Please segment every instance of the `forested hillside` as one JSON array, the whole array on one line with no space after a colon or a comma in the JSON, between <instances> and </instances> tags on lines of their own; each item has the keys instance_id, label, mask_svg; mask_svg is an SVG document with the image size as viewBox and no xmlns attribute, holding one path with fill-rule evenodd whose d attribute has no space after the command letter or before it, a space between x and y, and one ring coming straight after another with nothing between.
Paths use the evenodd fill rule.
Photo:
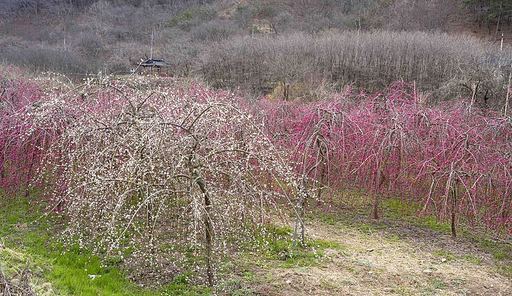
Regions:
<instances>
[{"instance_id":1,"label":"forested hillside","mask_svg":"<svg viewBox=\"0 0 512 296\"><path fill-rule=\"evenodd\" d=\"M502 41L507 49L511 36L511 10L509 1L451 1L401 0L394 1L372 0L359 1L339 0L303 1L271 0L241 1L70 1L2 0L0 29L0 62L29 68L38 71L53 71L79 77L87 73L111 73L124 74L137 67L140 60L151 56L164 59L170 64L169 73L174 76L195 76L221 87L242 87L256 95L274 93L287 96L314 96L312 85L338 89L349 83L365 88L378 89L396 80L417 81L421 89L434 93L435 100L442 100L454 95L471 96L476 91L477 101L484 106L496 107L502 104L503 92L510 70L506 65L510 63L510 51L499 53ZM241 82L238 71L243 69L248 77ZM340 61L332 67L325 67L324 62ZM379 33L374 30L389 30L402 33ZM337 48L337 53L328 52L322 47ZM352 32L374 31L361 36ZM428 32L411 38L416 31ZM428 74L441 71L438 78ZM219 57L219 53L226 54L227 58Z\"/></svg>"}]
</instances>

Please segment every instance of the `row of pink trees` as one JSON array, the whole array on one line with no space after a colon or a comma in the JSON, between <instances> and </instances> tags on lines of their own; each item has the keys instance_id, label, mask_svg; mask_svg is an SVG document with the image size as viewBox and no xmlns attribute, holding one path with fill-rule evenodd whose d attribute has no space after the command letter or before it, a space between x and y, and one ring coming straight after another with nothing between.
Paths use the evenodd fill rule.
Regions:
<instances>
[{"instance_id":1,"label":"row of pink trees","mask_svg":"<svg viewBox=\"0 0 512 296\"><path fill-rule=\"evenodd\" d=\"M78 114L64 104L65 100L76 103L82 101L80 96L69 96L72 85L64 84L54 77L44 81L39 81L23 78L23 72L18 69L10 67L5 69L0 69L0 189L15 192L23 191L24 196L28 196L31 188L43 186L43 178L52 176L41 171L43 163L49 155L50 149L68 127L74 125ZM60 155L54 149L51 156L55 158Z\"/></svg>"},{"instance_id":2,"label":"row of pink trees","mask_svg":"<svg viewBox=\"0 0 512 296\"><path fill-rule=\"evenodd\" d=\"M0 166L0 187L6 189L16 189L25 188L27 193L28 184L31 182L42 156L40 148L46 144L46 135L39 130L34 128L34 126L27 116L36 105L42 94L40 88L34 83L29 81L18 79L8 79L0 74Z\"/></svg>"},{"instance_id":3,"label":"row of pink trees","mask_svg":"<svg viewBox=\"0 0 512 296\"><path fill-rule=\"evenodd\" d=\"M268 130L275 142L286 149L291 150L297 170L314 181L313 187L317 188L317 198L321 193L321 189L326 186L334 188L364 188L373 195L372 218L379 218L379 203L382 196L389 195L399 196L405 200L423 204L423 210L433 212L440 218L450 218L453 236L456 236L456 224L461 214L469 223L482 222L490 228L512 232L512 120L491 111L472 108L463 101L433 106L425 106L413 86L397 82L384 93L371 95L354 93L349 89L330 100L312 103L299 103L276 101L263 101L258 107L265 109L264 115Z\"/></svg>"}]
</instances>

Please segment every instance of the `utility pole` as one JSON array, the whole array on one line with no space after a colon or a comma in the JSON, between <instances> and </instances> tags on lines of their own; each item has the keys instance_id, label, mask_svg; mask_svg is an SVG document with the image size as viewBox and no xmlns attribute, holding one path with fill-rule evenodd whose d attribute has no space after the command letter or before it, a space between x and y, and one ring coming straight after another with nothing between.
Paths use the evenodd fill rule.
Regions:
<instances>
[{"instance_id":1,"label":"utility pole","mask_svg":"<svg viewBox=\"0 0 512 296\"><path fill-rule=\"evenodd\" d=\"M499 12L500 10L498 17L496 27L495 36L497 36L500 29L502 15L503 13L503 0L500 3L500 7ZM503 36L503 33L502 34Z\"/></svg>"},{"instance_id":2,"label":"utility pole","mask_svg":"<svg viewBox=\"0 0 512 296\"><path fill-rule=\"evenodd\" d=\"M508 83L506 93L505 105L504 110L504 114L505 118L507 116L509 103L510 97L511 84L512 78L512 64L511 67L511 71L509 74Z\"/></svg>"},{"instance_id":3,"label":"utility pole","mask_svg":"<svg viewBox=\"0 0 512 296\"><path fill-rule=\"evenodd\" d=\"M502 31L501 38L500 47L500 51L503 51L504 41L504 34Z\"/></svg>"},{"instance_id":4,"label":"utility pole","mask_svg":"<svg viewBox=\"0 0 512 296\"><path fill-rule=\"evenodd\" d=\"M154 29L152 29L151 38L150 53L150 59L153 59L153 51L154 35Z\"/></svg>"}]
</instances>

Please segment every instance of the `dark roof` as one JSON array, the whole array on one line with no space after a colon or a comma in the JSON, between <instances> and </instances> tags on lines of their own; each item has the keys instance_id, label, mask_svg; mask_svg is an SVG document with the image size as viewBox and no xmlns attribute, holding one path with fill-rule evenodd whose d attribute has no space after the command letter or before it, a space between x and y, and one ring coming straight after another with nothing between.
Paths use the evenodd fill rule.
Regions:
<instances>
[{"instance_id":1,"label":"dark roof","mask_svg":"<svg viewBox=\"0 0 512 296\"><path fill-rule=\"evenodd\" d=\"M167 63L162 59L148 59L144 61L139 64L144 67L147 66L159 66L157 67L167 66Z\"/></svg>"}]
</instances>

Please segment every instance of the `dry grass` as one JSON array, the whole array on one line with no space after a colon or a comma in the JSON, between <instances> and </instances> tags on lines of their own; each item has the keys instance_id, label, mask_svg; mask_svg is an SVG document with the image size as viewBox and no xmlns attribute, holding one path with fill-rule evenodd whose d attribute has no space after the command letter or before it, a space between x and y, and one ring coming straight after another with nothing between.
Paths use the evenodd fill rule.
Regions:
<instances>
[{"instance_id":1,"label":"dry grass","mask_svg":"<svg viewBox=\"0 0 512 296\"><path fill-rule=\"evenodd\" d=\"M512 290L512 286L509 280L496 272L495 267L489 263L473 262L448 256L444 257L438 252L433 252L413 242L391 239L380 233L369 234L341 225L327 225L316 221L307 229L311 238L334 241L344 246L342 250L329 250L318 266L289 268L275 268L257 271L258 277L265 280L256 281L253 288L256 294L269 295L508 295Z\"/></svg>"}]
</instances>

